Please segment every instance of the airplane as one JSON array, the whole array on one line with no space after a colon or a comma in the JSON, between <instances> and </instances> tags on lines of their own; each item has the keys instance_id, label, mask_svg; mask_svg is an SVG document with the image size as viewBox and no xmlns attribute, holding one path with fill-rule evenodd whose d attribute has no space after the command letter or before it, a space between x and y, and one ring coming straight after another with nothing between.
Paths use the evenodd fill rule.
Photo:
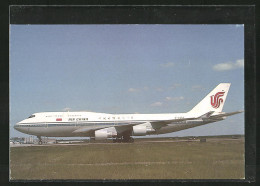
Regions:
<instances>
[{"instance_id":1,"label":"airplane","mask_svg":"<svg viewBox=\"0 0 260 186\"><path fill-rule=\"evenodd\" d=\"M114 142L134 142L133 136L157 135L160 134L170 133L215 122L226 119L226 117L243 112L244 111L238 111L226 113L222 111L231 83L221 83L214 89L192 109L186 113L147 114L114 114L91 112L45 112L35 113L23 120L17 123L14 127L17 130L23 133L37 136L39 140L39 144L42 144L41 136L52 137L88 137L93 138L96 140L103 140L112 138Z\"/></svg>"}]
</instances>

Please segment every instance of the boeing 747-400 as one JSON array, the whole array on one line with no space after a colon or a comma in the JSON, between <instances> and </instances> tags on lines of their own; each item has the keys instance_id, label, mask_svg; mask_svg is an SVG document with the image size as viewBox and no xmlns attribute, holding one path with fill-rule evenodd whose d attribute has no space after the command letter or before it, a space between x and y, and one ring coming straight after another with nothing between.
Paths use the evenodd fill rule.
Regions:
<instances>
[{"instance_id":1,"label":"boeing 747-400","mask_svg":"<svg viewBox=\"0 0 260 186\"><path fill-rule=\"evenodd\" d=\"M28 134L38 136L40 145L42 143L41 136L52 137L92 137L96 140L102 140L110 138L114 138L114 142L133 142L132 136L140 136L161 134L170 133L223 120L228 116L229 116L243 112L239 111L226 113L222 111L229 89L231 83L221 83L214 89L200 102L192 109L186 113L147 114L113 114L89 112L44 112L32 114L29 118L23 120L15 125L14 128L19 131Z\"/></svg>"}]
</instances>

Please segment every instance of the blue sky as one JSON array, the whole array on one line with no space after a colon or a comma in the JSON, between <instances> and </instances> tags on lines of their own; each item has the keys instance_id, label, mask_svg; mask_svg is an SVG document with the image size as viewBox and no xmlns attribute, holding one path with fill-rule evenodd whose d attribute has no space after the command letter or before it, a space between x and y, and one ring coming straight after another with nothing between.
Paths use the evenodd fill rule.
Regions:
<instances>
[{"instance_id":1,"label":"blue sky","mask_svg":"<svg viewBox=\"0 0 260 186\"><path fill-rule=\"evenodd\" d=\"M158 113L187 112L221 82L231 82L231 87L223 111L228 112L244 109L244 25L10 25L10 136L27 136L14 130L13 125L35 112L56 111L62 111L69 107L71 111L88 111L112 113ZM206 135L231 134L244 134L244 113L230 117L224 121L161 136Z\"/></svg>"}]
</instances>

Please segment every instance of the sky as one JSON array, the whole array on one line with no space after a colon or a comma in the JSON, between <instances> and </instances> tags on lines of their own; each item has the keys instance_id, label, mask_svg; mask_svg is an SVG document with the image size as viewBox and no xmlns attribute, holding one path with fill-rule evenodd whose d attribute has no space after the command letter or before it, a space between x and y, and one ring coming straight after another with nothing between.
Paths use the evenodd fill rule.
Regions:
<instances>
[{"instance_id":1,"label":"sky","mask_svg":"<svg viewBox=\"0 0 260 186\"><path fill-rule=\"evenodd\" d=\"M85 111L102 112L115 114L126 113L167 113L188 112L212 90L220 83L231 83L231 85L223 111L230 112L244 109L244 26L232 24L220 25L119 25L10 25L10 136L26 137L27 135L14 130L14 124L37 112L58 111ZM210 124L169 134L159 135L158 137L221 135L234 134L244 134L244 113L229 117L223 121Z\"/></svg>"}]
</instances>

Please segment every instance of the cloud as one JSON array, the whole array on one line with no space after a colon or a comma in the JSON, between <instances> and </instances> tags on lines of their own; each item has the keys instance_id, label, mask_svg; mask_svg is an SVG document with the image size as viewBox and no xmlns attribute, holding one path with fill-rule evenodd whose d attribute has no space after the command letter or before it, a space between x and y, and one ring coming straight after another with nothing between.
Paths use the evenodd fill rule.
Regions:
<instances>
[{"instance_id":1,"label":"cloud","mask_svg":"<svg viewBox=\"0 0 260 186\"><path fill-rule=\"evenodd\" d=\"M165 100L168 101L177 101L184 100L184 97L182 96L178 96L180 97L166 97Z\"/></svg>"},{"instance_id":2,"label":"cloud","mask_svg":"<svg viewBox=\"0 0 260 186\"><path fill-rule=\"evenodd\" d=\"M176 89L176 88L181 86L181 84L177 83L176 83L171 86L169 87L172 89Z\"/></svg>"},{"instance_id":3,"label":"cloud","mask_svg":"<svg viewBox=\"0 0 260 186\"><path fill-rule=\"evenodd\" d=\"M162 106L164 104L161 102L154 102L156 103L152 103L151 106L156 107Z\"/></svg>"},{"instance_id":4,"label":"cloud","mask_svg":"<svg viewBox=\"0 0 260 186\"><path fill-rule=\"evenodd\" d=\"M244 68L244 59L238 59L240 60L236 60L236 62L232 62L222 63L217 64L213 66L213 70L218 71L226 71L240 68Z\"/></svg>"},{"instance_id":5,"label":"cloud","mask_svg":"<svg viewBox=\"0 0 260 186\"><path fill-rule=\"evenodd\" d=\"M128 92L138 92L140 90L135 88L134 88L130 88L129 87Z\"/></svg>"},{"instance_id":6,"label":"cloud","mask_svg":"<svg viewBox=\"0 0 260 186\"><path fill-rule=\"evenodd\" d=\"M206 89L202 86L200 85L199 85L194 85L191 87L192 91L201 91Z\"/></svg>"},{"instance_id":7,"label":"cloud","mask_svg":"<svg viewBox=\"0 0 260 186\"><path fill-rule=\"evenodd\" d=\"M149 90L149 87L145 86L142 88L130 88L129 87L128 92L133 92L131 93L136 92L145 91Z\"/></svg>"},{"instance_id":8,"label":"cloud","mask_svg":"<svg viewBox=\"0 0 260 186\"><path fill-rule=\"evenodd\" d=\"M175 66L176 65L172 62L167 62L169 63L160 64L160 66L166 68Z\"/></svg>"}]
</instances>

